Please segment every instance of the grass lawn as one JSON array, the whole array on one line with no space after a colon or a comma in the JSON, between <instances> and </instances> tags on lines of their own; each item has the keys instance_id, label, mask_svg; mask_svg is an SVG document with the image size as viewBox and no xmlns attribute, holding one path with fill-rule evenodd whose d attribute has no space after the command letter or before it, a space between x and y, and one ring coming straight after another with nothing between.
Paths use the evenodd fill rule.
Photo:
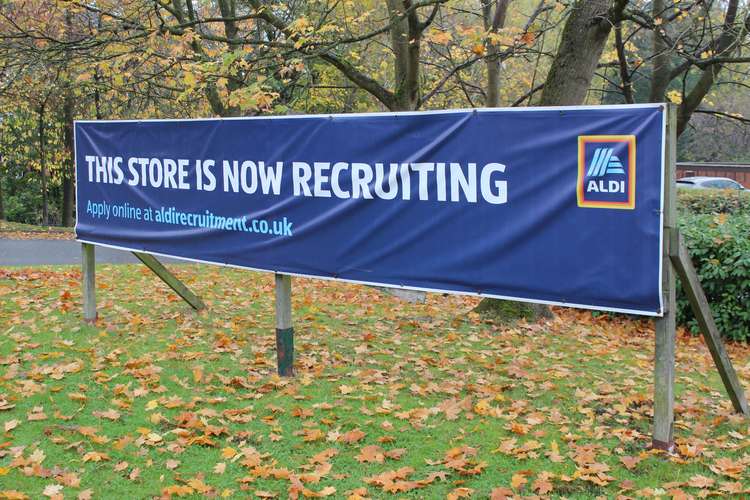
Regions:
<instances>
[{"instance_id":1,"label":"grass lawn","mask_svg":"<svg viewBox=\"0 0 750 500\"><path fill-rule=\"evenodd\" d=\"M676 497L750 494L750 423L734 415L707 350L698 338L678 336L676 435L679 453L669 457L650 451L653 339L652 324L593 316L588 312L558 309L555 321L509 327L487 322L470 312L478 299L430 294L426 304L407 304L368 287L294 278L293 291L297 378L276 377L272 275L206 266L183 265L172 268L209 304L209 310L196 315L142 266L101 266L97 270L100 321L95 327L81 324L80 271L71 267L0 270L0 498L151 498L163 496L250 498L499 498L534 495L577 498L614 497ZM750 350L734 345L728 348L744 386L750 386Z\"/></svg>"},{"instance_id":2,"label":"grass lawn","mask_svg":"<svg viewBox=\"0 0 750 500\"><path fill-rule=\"evenodd\" d=\"M75 235L72 227L38 226L7 221L0 219L0 239L4 238L11 239L74 239Z\"/></svg>"}]
</instances>

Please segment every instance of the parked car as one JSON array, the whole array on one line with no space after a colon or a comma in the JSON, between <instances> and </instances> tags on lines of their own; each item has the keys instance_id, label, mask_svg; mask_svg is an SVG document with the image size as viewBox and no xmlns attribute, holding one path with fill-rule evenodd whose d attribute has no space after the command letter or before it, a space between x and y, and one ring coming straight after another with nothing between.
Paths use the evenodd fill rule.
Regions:
<instances>
[{"instance_id":1,"label":"parked car","mask_svg":"<svg viewBox=\"0 0 750 500\"><path fill-rule=\"evenodd\" d=\"M750 191L737 181L728 178L720 177L695 176L691 177L684 177L676 180L677 188L698 189L724 189Z\"/></svg>"}]
</instances>

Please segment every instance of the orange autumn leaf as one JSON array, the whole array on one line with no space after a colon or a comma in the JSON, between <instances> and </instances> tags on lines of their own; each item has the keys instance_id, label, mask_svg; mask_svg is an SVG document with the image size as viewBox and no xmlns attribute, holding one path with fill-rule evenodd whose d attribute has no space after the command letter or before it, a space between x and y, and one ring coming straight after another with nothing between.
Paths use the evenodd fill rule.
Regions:
<instances>
[{"instance_id":1,"label":"orange autumn leaf","mask_svg":"<svg viewBox=\"0 0 750 500\"><path fill-rule=\"evenodd\" d=\"M347 432L338 437L337 441L342 443L351 444L359 441L363 439L366 434L358 428Z\"/></svg>"},{"instance_id":2,"label":"orange autumn leaf","mask_svg":"<svg viewBox=\"0 0 750 500\"><path fill-rule=\"evenodd\" d=\"M513 489L518 490L522 488L528 481L525 476L526 475L520 474L514 474L511 478L511 485Z\"/></svg>"},{"instance_id":3,"label":"orange autumn leaf","mask_svg":"<svg viewBox=\"0 0 750 500\"><path fill-rule=\"evenodd\" d=\"M172 485L162 489L162 496L170 497L175 496L182 497L194 494L194 491L190 486L184 485Z\"/></svg>"},{"instance_id":4,"label":"orange autumn leaf","mask_svg":"<svg viewBox=\"0 0 750 500\"><path fill-rule=\"evenodd\" d=\"M629 470L633 470L641 460L641 459L637 457L627 456L623 456L619 458L622 464Z\"/></svg>"},{"instance_id":5,"label":"orange autumn leaf","mask_svg":"<svg viewBox=\"0 0 750 500\"><path fill-rule=\"evenodd\" d=\"M86 453L83 457L83 462L95 462L106 461L110 460L110 456L105 453L97 452L93 451Z\"/></svg>"},{"instance_id":6,"label":"orange autumn leaf","mask_svg":"<svg viewBox=\"0 0 750 500\"><path fill-rule=\"evenodd\" d=\"M385 458L384 451L382 448L376 445L369 445L362 448L359 454L354 458L361 463L383 463Z\"/></svg>"}]
</instances>

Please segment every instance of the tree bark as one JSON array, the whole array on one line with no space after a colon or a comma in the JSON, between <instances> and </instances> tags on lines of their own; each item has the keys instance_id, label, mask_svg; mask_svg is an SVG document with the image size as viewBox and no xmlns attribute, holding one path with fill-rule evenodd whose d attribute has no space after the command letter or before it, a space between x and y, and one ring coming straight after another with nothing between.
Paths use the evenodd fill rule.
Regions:
<instances>
[{"instance_id":1,"label":"tree bark","mask_svg":"<svg viewBox=\"0 0 750 500\"><path fill-rule=\"evenodd\" d=\"M74 190L74 181L75 175L74 170L75 160L74 156L73 119L73 98L71 89L67 88L63 104L64 136L64 145L66 156L63 166L62 179L62 226L72 226L73 222Z\"/></svg>"},{"instance_id":2,"label":"tree bark","mask_svg":"<svg viewBox=\"0 0 750 500\"><path fill-rule=\"evenodd\" d=\"M45 117L46 100L38 106L38 150L41 172L42 194L42 224L49 226L49 221L48 201L47 182L48 174L46 165L45 136L44 115Z\"/></svg>"},{"instance_id":3,"label":"tree bark","mask_svg":"<svg viewBox=\"0 0 750 500\"><path fill-rule=\"evenodd\" d=\"M652 49L653 53L649 102L662 102L668 87L671 78L670 74L671 70L670 65L669 48L661 33L667 28L663 24L656 26L652 34ZM661 18L665 10L665 0L653 0L652 7L652 16L654 20Z\"/></svg>"},{"instance_id":4,"label":"tree bark","mask_svg":"<svg viewBox=\"0 0 750 500\"><path fill-rule=\"evenodd\" d=\"M3 168L4 164L4 157L0 151L0 220L5 219L4 204L3 194L2 187L2 181L4 170ZM0 139L2 136L2 132L0 129ZM0 144L2 144L2 141L0 141Z\"/></svg>"},{"instance_id":5,"label":"tree bark","mask_svg":"<svg viewBox=\"0 0 750 500\"><path fill-rule=\"evenodd\" d=\"M523 318L533 320L543 317L552 317L551 311L547 306L535 304L528 304L492 298L483 298L473 311L477 313L503 321L512 321ZM499 89L500 63L497 57L498 47L488 37L486 62L487 72L486 95L485 103L486 107L498 107L500 103ZM489 34L495 34L504 27L508 8L511 0L482 0L482 11L485 31ZM494 13L492 7L495 3Z\"/></svg>"},{"instance_id":6,"label":"tree bark","mask_svg":"<svg viewBox=\"0 0 750 500\"><path fill-rule=\"evenodd\" d=\"M62 226L72 226L73 218L74 190L74 180L75 176L74 169L75 162L74 155L73 121L74 111L74 103L73 98L72 85L68 77L65 85L63 105L64 146L66 157L63 163L62 176ZM65 17L66 33L66 37L70 42L72 29L70 12L68 11ZM70 51L66 51L65 56L67 69L71 64L71 58Z\"/></svg>"},{"instance_id":7,"label":"tree bark","mask_svg":"<svg viewBox=\"0 0 750 500\"><path fill-rule=\"evenodd\" d=\"M499 50L497 45L490 40L486 44L488 53L486 58L487 78L485 106L490 107L497 107L500 105L499 82L501 70L500 63L498 56ZM507 11L511 0L482 0L482 9L485 31L489 34L495 34L504 27L507 15ZM495 4L494 14L492 7Z\"/></svg>"},{"instance_id":8,"label":"tree bark","mask_svg":"<svg viewBox=\"0 0 750 500\"><path fill-rule=\"evenodd\" d=\"M631 104L635 103L633 92L633 88L623 41L622 32L622 23L620 22L615 25L615 42L618 59L621 82L623 95L626 103Z\"/></svg>"},{"instance_id":9,"label":"tree bark","mask_svg":"<svg viewBox=\"0 0 750 500\"><path fill-rule=\"evenodd\" d=\"M102 119L101 105L100 84L100 76L98 71L95 67L94 74L94 80L95 84L94 91L95 116L96 119L98 120Z\"/></svg>"},{"instance_id":10,"label":"tree bark","mask_svg":"<svg viewBox=\"0 0 750 500\"><path fill-rule=\"evenodd\" d=\"M608 0L576 0L571 7L571 11L563 29L559 46L546 80L540 103L544 106L579 105L584 101L599 61L615 20L612 15L612 2ZM620 1L613 9L620 14L626 2Z\"/></svg>"},{"instance_id":11,"label":"tree bark","mask_svg":"<svg viewBox=\"0 0 750 500\"><path fill-rule=\"evenodd\" d=\"M612 27L610 0L577 0L573 6L564 28L559 48L547 78L541 100L541 105L577 105L583 102ZM494 299L483 299L475 309L479 313L495 317L504 321L511 321L523 318L532 320L552 317L551 308L542 304L526 304ZM625 3L620 1L621 5L616 12L621 13Z\"/></svg>"},{"instance_id":12,"label":"tree bark","mask_svg":"<svg viewBox=\"0 0 750 500\"><path fill-rule=\"evenodd\" d=\"M408 111L417 109L419 103L420 93L419 79L420 73L420 63L421 41L423 28L420 24L416 10L410 10L404 17L404 12L411 7L411 0L386 0L388 11L391 18L390 34L392 49L394 53L394 78L395 82L393 111Z\"/></svg>"},{"instance_id":13,"label":"tree bark","mask_svg":"<svg viewBox=\"0 0 750 500\"><path fill-rule=\"evenodd\" d=\"M0 220L5 220L4 203L3 197L2 182L2 169L0 166ZM2 161L2 157L0 155L0 161Z\"/></svg>"}]
</instances>

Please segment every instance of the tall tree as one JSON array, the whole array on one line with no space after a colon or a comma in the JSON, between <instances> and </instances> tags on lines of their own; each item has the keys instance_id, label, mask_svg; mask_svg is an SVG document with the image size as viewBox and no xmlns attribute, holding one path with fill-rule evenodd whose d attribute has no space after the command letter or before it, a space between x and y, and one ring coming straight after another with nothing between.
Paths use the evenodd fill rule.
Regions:
<instances>
[{"instance_id":1,"label":"tall tree","mask_svg":"<svg viewBox=\"0 0 750 500\"><path fill-rule=\"evenodd\" d=\"M2 152L0 152L0 220L5 219L5 213L3 193L3 181L4 167L3 169L4 163L4 158Z\"/></svg>"},{"instance_id":2,"label":"tall tree","mask_svg":"<svg viewBox=\"0 0 750 500\"><path fill-rule=\"evenodd\" d=\"M49 212L49 195L48 188L49 176L47 158L47 150L46 146L47 140L47 131L45 122L47 110L48 96L40 101L37 107L37 111L38 117L37 121L38 143L38 153L40 168L42 192L42 225L50 225Z\"/></svg>"},{"instance_id":3,"label":"tall tree","mask_svg":"<svg viewBox=\"0 0 750 500\"><path fill-rule=\"evenodd\" d=\"M500 96L499 92L500 84L500 76L501 62L499 56L500 49L497 43L488 43L487 56L485 60L487 72L486 96L485 105L488 107L496 107L500 106ZM485 29L491 41L492 35L497 35L498 31L505 26L508 10L511 0L482 0L482 16Z\"/></svg>"},{"instance_id":4,"label":"tall tree","mask_svg":"<svg viewBox=\"0 0 750 500\"><path fill-rule=\"evenodd\" d=\"M62 226L73 226L74 203L75 189L74 185L75 173L74 140L73 122L74 116L74 93L71 80L72 59L70 50L66 49L64 55L65 70L64 74L62 108L62 118L64 135L63 144L66 153L62 168ZM65 39L68 44L73 40L72 14L67 10L64 17L65 21Z\"/></svg>"},{"instance_id":5,"label":"tall tree","mask_svg":"<svg viewBox=\"0 0 750 500\"><path fill-rule=\"evenodd\" d=\"M572 4L560 38L560 43L552 62L542 93L540 105L577 105L583 103L587 93L613 26L618 23L628 0L576 0Z\"/></svg>"}]
</instances>

